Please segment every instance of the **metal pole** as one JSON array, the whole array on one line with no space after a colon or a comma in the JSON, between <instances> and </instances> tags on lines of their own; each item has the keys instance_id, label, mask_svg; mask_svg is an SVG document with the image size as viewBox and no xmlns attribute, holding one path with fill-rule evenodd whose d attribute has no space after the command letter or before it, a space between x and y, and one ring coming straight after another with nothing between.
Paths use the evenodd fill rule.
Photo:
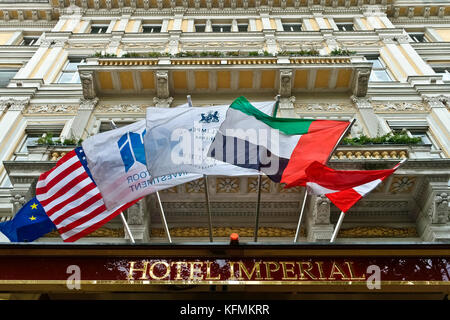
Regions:
<instances>
[{"instance_id":1,"label":"metal pole","mask_svg":"<svg viewBox=\"0 0 450 320\"><path fill-rule=\"evenodd\" d=\"M130 240L134 245L135 241L128 224L122 211L120 214L120 216ZM117 129L117 127L113 120L110 120L110 122L112 129Z\"/></svg>"},{"instance_id":2,"label":"metal pole","mask_svg":"<svg viewBox=\"0 0 450 320\"><path fill-rule=\"evenodd\" d=\"M294 243L297 243L300 233L300 227L302 219L303 214L304 212L306 201L308 193L307 194L307 189L305 189L305 193L302 205L301 211L299 217L298 223L294 240Z\"/></svg>"},{"instance_id":3,"label":"metal pole","mask_svg":"<svg viewBox=\"0 0 450 320\"><path fill-rule=\"evenodd\" d=\"M254 240L254 242L257 242L258 238L259 221L260 209L261 190L262 180L262 176L261 173L258 177L258 181L257 198L256 214L255 221Z\"/></svg>"},{"instance_id":4,"label":"metal pole","mask_svg":"<svg viewBox=\"0 0 450 320\"><path fill-rule=\"evenodd\" d=\"M333 243L335 240L342 224L345 214L342 210L339 219L337 223L331 239L330 242L331 243Z\"/></svg>"},{"instance_id":5,"label":"metal pole","mask_svg":"<svg viewBox=\"0 0 450 320\"><path fill-rule=\"evenodd\" d=\"M171 238L170 233L165 216L162 204L159 193L157 190L156 194L160 208L161 216L161 220L162 220L165 231L166 234L170 244L171 242L172 244L172 240Z\"/></svg>"},{"instance_id":6,"label":"metal pole","mask_svg":"<svg viewBox=\"0 0 450 320\"><path fill-rule=\"evenodd\" d=\"M189 95L187 95L188 106L191 107L193 107L192 100L191 101L191 96Z\"/></svg>"},{"instance_id":7,"label":"metal pole","mask_svg":"<svg viewBox=\"0 0 450 320\"><path fill-rule=\"evenodd\" d=\"M204 179L204 183L205 195L207 206L208 223L209 233L210 242L213 242L213 235L212 224L211 211L209 197L208 184L207 175L203 175Z\"/></svg>"},{"instance_id":8,"label":"metal pole","mask_svg":"<svg viewBox=\"0 0 450 320\"><path fill-rule=\"evenodd\" d=\"M346 129L342 134L338 140L336 144L330 154L327 161L326 160L326 164L331 158L338 146L340 142L347 134L353 125L356 121L356 118L352 118L350 122L350 123Z\"/></svg>"}]
</instances>

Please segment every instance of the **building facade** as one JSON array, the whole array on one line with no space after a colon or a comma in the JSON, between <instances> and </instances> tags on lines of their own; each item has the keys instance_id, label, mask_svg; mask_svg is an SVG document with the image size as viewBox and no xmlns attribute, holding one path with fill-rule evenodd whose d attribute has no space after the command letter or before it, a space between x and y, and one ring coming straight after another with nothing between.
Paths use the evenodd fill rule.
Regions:
<instances>
[{"instance_id":1,"label":"building facade","mask_svg":"<svg viewBox=\"0 0 450 320\"><path fill-rule=\"evenodd\" d=\"M332 155L330 166L337 169L388 169L405 157L409 159L397 172L348 212L337 240L341 243L377 242L437 242L450 240L449 182L450 172L450 4L446 1L335 0L85 0L0 1L0 220L10 220L20 207L33 196L37 178L80 141L110 128L110 120L122 125L144 119L146 107L172 107L186 103L187 94L191 96L194 106L230 104L237 96L244 95L251 101L269 101L280 95L279 117L300 117L324 119L356 120L349 137L366 143L341 144ZM211 177L207 183L210 199L214 241L228 241L229 233L236 232L245 240L253 241L257 192L257 177ZM176 242L209 241L204 180L201 179L160 192L172 239ZM258 242L292 243L304 197L305 188L286 189L263 177L261 189L261 216ZM299 242L329 242L340 211L325 198L307 196ZM167 242L156 197L151 194L128 210L125 217L137 242L150 243ZM120 219L115 219L79 243L128 243ZM376 138L392 133L401 138L395 144L372 144ZM49 234L38 242L61 242L57 234Z\"/></svg>"}]
</instances>

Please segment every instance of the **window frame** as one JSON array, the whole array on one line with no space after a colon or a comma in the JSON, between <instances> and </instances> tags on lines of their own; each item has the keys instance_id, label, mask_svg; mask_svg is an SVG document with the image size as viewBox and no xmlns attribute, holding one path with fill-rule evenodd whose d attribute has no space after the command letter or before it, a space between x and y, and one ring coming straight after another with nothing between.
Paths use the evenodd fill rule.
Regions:
<instances>
[{"instance_id":1,"label":"window frame","mask_svg":"<svg viewBox=\"0 0 450 320\"><path fill-rule=\"evenodd\" d=\"M107 33L109 26L108 24L103 24L99 23L97 24L91 24L90 27L90 34L102 34ZM93 31L92 29L94 28L99 28L99 32L91 32ZM104 27L104 31L103 33L103 29Z\"/></svg>"},{"instance_id":2,"label":"window frame","mask_svg":"<svg viewBox=\"0 0 450 320\"><path fill-rule=\"evenodd\" d=\"M6 85L2 85L2 81L0 79L0 88L7 88L7 87L11 81L15 76L19 70L20 69L12 68L0 68L0 74L4 72L7 73L14 73L5 84Z\"/></svg>"},{"instance_id":3,"label":"window frame","mask_svg":"<svg viewBox=\"0 0 450 320\"><path fill-rule=\"evenodd\" d=\"M302 32L303 30L303 24L300 22L282 22L283 31L288 32ZM299 30L292 30L292 26L299 26ZM286 26L291 28L291 30L287 30Z\"/></svg>"},{"instance_id":4,"label":"window frame","mask_svg":"<svg viewBox=\"0 0 450 320\"><path fill-rule=\"evenodd\" d=\"M370 62L376 60L382 66L380 67L374 67L375 63L372 63L372 70L369 78L369 82L390 82L395 81L392 74L391 73L384 62L379 55L366 55L365 57L368 62ZM375 77L379 78L376 76L376 72L379 72L382 71L388 76L389 80L374 80L374 76Z\"/></svg>"},{"instance_id":5,"label":"window frame","mask_svg":"<svg viewBox=\"0 0 450 320\"><path fill-rule=\"evenodd\" d=\"M61 70L61 71L56 82L56 83L61 84L81 84L81 81L79 76L78 67L74 70L66 70L66 69L69 65L75 61L79 61L77 65L77 66L81 64L85 64L85 61L86 57L69 57ZM73 74L71 78L71 81L62 81L62 78L67 74Z\"/></svg>"},{"instance_id":6,"label":"window frame","mask_svg":"<svg viewBox=\"0 0 450 320\"><path fill-rule=\"evenodd\" d=\"M148 34L151 33L161 33L162 27L161 25L151 24L142 24L142 33ZM145 33L144 28L150 28L148 27L152 28L156 28L160 30L157 31L146 32Z\"/></svg>"}]
</instances>

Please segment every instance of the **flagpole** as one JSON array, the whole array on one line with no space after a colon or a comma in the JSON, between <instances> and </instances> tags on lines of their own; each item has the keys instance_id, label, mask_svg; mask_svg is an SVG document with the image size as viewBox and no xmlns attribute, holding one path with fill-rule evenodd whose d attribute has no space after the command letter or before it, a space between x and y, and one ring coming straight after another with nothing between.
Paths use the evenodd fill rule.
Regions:
<instances>
[{"instance_id":1,"label":"flagpole","mask_svg":"<svg viewBox=\"0 0 450 320\"><path fill-rule=\"evenodd\" d=\"M300 233L300 227L304 211L307 197L308 193L306 187L305 189L305 193L302 205L301 211L299 217L298 223L294 240L294 243L297 243Z\"/></svg>"},{"instance_id":2,"label":"flagpole","mask_svg":"<svg viewBox=\"0 0 450 320\"><path fill-rule=\"evenodd\" d=\"M203 175L204 179L204 185L206 202L207 206L206 205L207 210L208 220L209 236L210 242L213 242L213 236L212 221L210 204L209 197L208 184L207 175Z\"/></svg>"},{"instance_id":3,"label":"flagpole","mask_svg":"<svg viewBox=\"0 0 450 320\"><path fill-rule=\"evenodd\" d=\"M335 229L331 238L330 243L333 243L335 240L342 224L345 214L342 210L338 221L336 225Z\"/></svg>"},{"instance_id":4,"label":"flagpole","mask_svg":"<svg viewBox=\"0 0 450 320\"><path fill-rule=\"evenodd\" d=\"M352 118L350 122L350 123L346 129L342 134L338 140L336 144L330 154L328 160L324 163L327 163L331 158L338 146L341 140L346 136L353 125L356 121L356 118Z\"/></svg>"},{"instance_id":5,"label":"flagpole","mask_svg":"<svg viewBox=\"0 0 450 320\"><path fill-rule=\"evenodd\" d=\"M262 174L258 175L258 179L257 196L257 201L256 212L255 223L254 238L254 242L257 242L258 238L259 221L260 209L261 190L262 180Z\"/></svg>"},{"instance_id":6,"label":"flagpole","mask_svg":"<svg viewBox=\"0 0 450 320\"><path fill-rule=\"evenodd\" d=\"M260 213L260 206L261 194L262 176L260 173L258 176L257 198L256 213L255 220L254 241L255 242L259 241L258 240L259 219ZM276 117L280 100L280 95L277 95L275 104L274 108L272 112L272 117Z\"/></svg>"},{"instance_id":7,"label":"flagpole","mask_svg":"<svg viewBox=\"0 0 450 320\"><path fill-rule=\"evenodd\" d=\"M156 191L156 194L160 209L161 213L161 220L162 220L165 231L166 234L168 239L169 243L172 243L172 239L171 238L170 233L167 222L165 216L162 204L159 193L160 192Z\"/></svg>"},{"instance_id":8,"label":"flagpole","mask_svg":"<svg viewBox=\"0 0 450 320\"><path fill-rule=\"evenodd\" d=\"M130 239L130 240L134 245L135 241L134 238L132 234L128 224L122 211L120 214L120 215L122 222ZM117 126L112 119L110 122L112 129L116 129L117 127Z\"/></svg>"}]
</instances>

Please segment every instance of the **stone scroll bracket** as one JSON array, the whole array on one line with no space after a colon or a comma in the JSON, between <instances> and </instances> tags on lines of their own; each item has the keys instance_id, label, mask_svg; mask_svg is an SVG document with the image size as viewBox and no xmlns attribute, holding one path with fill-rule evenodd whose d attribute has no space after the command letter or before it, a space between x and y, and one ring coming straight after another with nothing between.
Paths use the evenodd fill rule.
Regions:
<instances>
[{"instance_id":1,"label":"stone scroll bracket","mask_svg":"<svg viewBox=\"0 0 450 320\"><path fill-rule=\"evenodd\" d=\"M148 242L149 240L150 231L149 228L150 224L148 220L150 216L147 212L147 201L145 197L139 201L132 206L127 209L127 222L131 232L136 242ZM125 239L130 239L125 229Z\"/></svg>"},{"instance_id":2,"label":"stone scroll bracket","mask_svg":"<svg viewBox=\"0 0 450 320\"><path fill-rule=\"evenodd\" d=\"M331 239L334 227L330 222L330 203L329 199L324 196L308 196L307 201L307 206L306 217L305 221L307 229L307 242L329 241Z\"/></svg>"}]
</instances>

